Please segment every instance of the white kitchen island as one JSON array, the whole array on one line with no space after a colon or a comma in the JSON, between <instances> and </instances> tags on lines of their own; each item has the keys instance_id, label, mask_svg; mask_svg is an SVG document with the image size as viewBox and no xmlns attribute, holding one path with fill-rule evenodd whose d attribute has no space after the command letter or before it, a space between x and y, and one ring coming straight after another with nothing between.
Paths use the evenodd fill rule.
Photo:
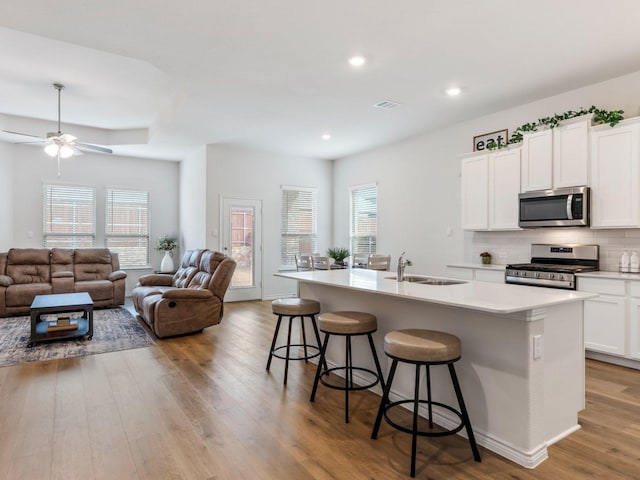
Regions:
<instances>
[{"instance_id":1,"label":"white kitchen island","mask_svg":"<svg viewBox=\"0 0 640 480\"><path fill-rule=\"evenodd\" d=\"M378 330L374 337L384 372L391 366L383 352L383 338L388 331L407 328L421 328L445 331L461 338L464 353L456 366L469 415L479 444L525 467L533 468L546 459L548 446L579 429L578 414L585 404L583 326L583 301L598 295L573 291L472 281L454 285L428 285L395 281L393 272L381 272L363 269L276 273L281 277L297 280L300 296L320 300L323 311L355 310L373 313L378 317ZM434 400L457 406L447 369L435 367L431 370ZM414 385L413 368L399 365L391 397L393 401L400 395L411 398ZM373 366L365 340L360 344L354 339L354 363ZM332 342L328 354L329 364L341 364L344 358L344 345L340 342ZM449 428L458 420L444 411L434 412L434 421Z\"/></svg>"}]
</instances>

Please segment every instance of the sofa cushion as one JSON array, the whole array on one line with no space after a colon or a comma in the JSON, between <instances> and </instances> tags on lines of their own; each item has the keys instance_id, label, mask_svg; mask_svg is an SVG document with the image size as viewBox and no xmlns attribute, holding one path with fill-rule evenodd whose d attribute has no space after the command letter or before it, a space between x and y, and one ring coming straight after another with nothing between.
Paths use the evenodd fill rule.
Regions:
<instances>
[{"instance_id":1,"label":"sofa cushion","mask_svg":"<svg viewBox=\"0 0 640 480\"><path fill-rule=\"evenodd\" d=\"M62 272L73 272L74 254L74 249L51 248L51 273Z\"/></svg>"},{"instance_id":2,"label":"sofa cushion","mask_svg":"<svg viewBox=\"0 0 640 480\"><path fill-rule=\"evenodd\" d=\"M8 253L6 270L8 276L12 278L15 284L49 283L50 279L50 269L49 262L50 254L48 249L10 249Z\"/></svg>"},{"instance_id":3,"label":"sofa cushion","mask_svg":"<svg viewBox=\"0 0 640 480\"><path fill-rule=\"evenodd\" d=\"M52 285L49 283L26 283L24 284L15 284L8 287L6 293L6 307L14 307L29 306L32 304L33 300L36 295L52 294Z\"/></svg>"},{"instance_id":4,"label":"sofa cushion","mask_svg":"<svg viewBox=\"0 0 640 480\"><path fill-rule=\"evenodd\" d=\"M74 253L74 274L76 282L92 281L97 280L106 280L112 272L111 255L108 249L76 249Z\"/></svg>"},{"instance_id":5,"label":"sofa cushion","mask_svg":"<svg viewBox=\"0 0 640 480\"><path fill-rule=\"evenodd\" d=\"M76 281L74 287L74 292L88 292L94 302L104 300L110 300L114 297L113 284L110 280L89 280L87 281Z\"/></svg>"}]
</instances>

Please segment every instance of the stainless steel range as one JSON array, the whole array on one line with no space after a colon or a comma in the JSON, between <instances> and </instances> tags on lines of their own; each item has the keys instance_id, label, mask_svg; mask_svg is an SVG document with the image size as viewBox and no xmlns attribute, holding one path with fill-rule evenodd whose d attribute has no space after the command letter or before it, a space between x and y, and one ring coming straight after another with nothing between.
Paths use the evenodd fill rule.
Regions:
<instances>
[{"instance_id":1,"label":"stainless steel range","mask_svg":"<svg viewBox=\"0 0 640 480\"><path fill-rule=\"evenodd\" d=\"M599 270L599 245L558 244L531 244L531 263L515 264L510 264L506 266L505 279L506 283L549 287L567 289L576 289L575 273Z\"/></svg>"}]
</instances>

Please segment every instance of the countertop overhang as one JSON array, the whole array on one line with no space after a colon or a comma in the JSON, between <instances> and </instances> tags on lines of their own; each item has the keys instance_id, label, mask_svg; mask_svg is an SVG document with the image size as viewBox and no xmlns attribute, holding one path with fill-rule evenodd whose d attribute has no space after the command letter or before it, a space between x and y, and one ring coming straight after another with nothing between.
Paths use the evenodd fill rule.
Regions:
<instances>
[{"instance_id":1,"label":"countertop overhang","mask_svg":"<svg viewBox=\"0 0 640 480\"><path fill-rule=\"evenodd\" d=\"M342 270L295 272L279 272L274 275L299 281L399 297L419 301L500 314L507 314L548 307L561 304L580 301L597 297L598 294L540 287L473 281L452 285L425 285L405 281L401 283L387 277L395 277L395 272L385 272L363 269L346 269ZM425 275L434 278L448 278Z\"/></svg>"}]
</instances>

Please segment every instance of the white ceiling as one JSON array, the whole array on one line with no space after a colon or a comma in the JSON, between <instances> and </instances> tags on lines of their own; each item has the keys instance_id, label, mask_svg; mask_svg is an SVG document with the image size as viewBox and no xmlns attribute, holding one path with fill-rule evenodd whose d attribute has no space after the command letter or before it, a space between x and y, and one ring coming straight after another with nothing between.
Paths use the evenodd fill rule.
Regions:
<instances>
[{"instance_id":1,"label":"white ceiling","mask_svg":"<svg viewBox=\"0 0 640 480\"><path fill-rule=\"evenodd\" d=\"M62 122L106 129L149 129L149 144L113 147L118 154L178 160L197 146L213 143L228 143L313 158L340 158L421 132L556 94L640 69L640 3L636 0L538 0L532 1L496 0L326 0L318 3L307 0L111 0L107 2L88 2L84 0L22 0L3 6L0 12L0 109L6 126L21 125L14 116L55 120L57 113L54 81L66 84L62 99ZM367 56L368 64L356 70L346 60L355 53ZM463 95L448 99L443 90L454 83L463 87ZM403 104L389 112L372 106L383 99ZM328 142L319 138L325 131L333 136ZM47 132L26 131L36 136Z\"/></svg>"}]
</instances>

